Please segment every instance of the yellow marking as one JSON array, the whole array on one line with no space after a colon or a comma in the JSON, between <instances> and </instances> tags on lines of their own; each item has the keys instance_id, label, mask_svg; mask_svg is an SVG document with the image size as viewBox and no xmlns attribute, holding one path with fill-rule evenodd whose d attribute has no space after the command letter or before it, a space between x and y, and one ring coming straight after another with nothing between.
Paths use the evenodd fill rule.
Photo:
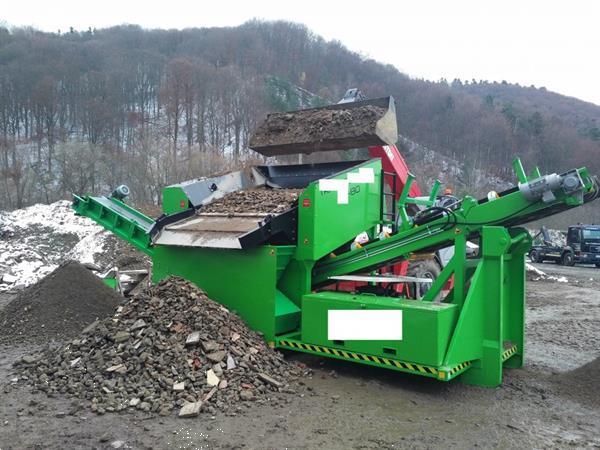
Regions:
<instances>
[{"instance_id":1,"label":"yellow marking","mask_svg":"<svg viewBox=\"0 0 600 450\"><path fill-rule=\"evenodd\" d=\"M380 363L380 361L376 356L372 356L372 358L375 362Z\"/></svg>"},{"instance_id":2,"label":"yellow marking","mask_svg":"<svg viewBox=\"0 0 600 450\"><path fill-rule=\"evenodd\" d=\"M325 347L322 348L325 353L330 354L331 354L329 350Z\"/></svg>"},{"instance_id":3,"label":"yellow marking","mask_svg":"<svg viewBox=\"0 0 600 450\"><path fill-rule=\"evenodd\" d=\"M384 362L386 365L390 365L390 361L388 359L384 358L382 358Z\"/></svg>"},{"instance_id":4,"label":"yellow marking","mask_svg":"<svg viewBox=\"0 0 600 450\"><path fill-rule=\"evenodd\" d=\"M361 355L362 359L366 361L369 361L369 357L366 355Z\"/></svg>"},{"instance_id":5,"label":"yellow marking","mask_svg":"<svg viewBox=\"0 0 600 450\"><path fill-rule=\"evenodd\" d=\"M360 359L358 355L356 353L352 353L352 357L355 359Z\"/></svg>"},{"instance_id":6,"label":"yellow marking","mask_svg":"<svg viewBox=\"0 0 600 450\"><path fill-rule=\"evenodd\" d=\"M339 356L339 354L337 350L335 349L331 349L331 351L335 354L333 355Z\"/></svg>"}]
</instances>

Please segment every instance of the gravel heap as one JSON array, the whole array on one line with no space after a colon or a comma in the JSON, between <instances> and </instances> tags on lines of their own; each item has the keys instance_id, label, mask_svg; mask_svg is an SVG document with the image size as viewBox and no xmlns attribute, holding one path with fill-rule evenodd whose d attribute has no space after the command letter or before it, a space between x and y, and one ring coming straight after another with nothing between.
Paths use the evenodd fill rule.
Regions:
<instances>
[{"instance_id":1,"label":"gravel heap","mask_svg":"<svg viewBox=\"0 0 600 450\"><path fill-rule=\"evenodd\" d=\"M200 213L220 213L224 214L243 213L255 213L276 214L284 212L290 209L296 203L301 190L297 189L284 189L259 188L255 189L242 190L233 192L202 207Z\"/></svg>"},{"instance_id":2,"label":"gravel heap","mask_svg":"<svg viewBox=\"0 0 600 450\"><path fill-rule=\"evenodd\" d=\"M8 344L21 343L43 343L54 340L63 341L75 337L88 325L96 319L111 316L117 306L123 299L116 292L109 288L96 276L78 262L68 261L33 285L21 291L0 313L0 343Z\"/></svg>"},{"instance_id":3,"label":"gravel heap","mask_svg":"<svg viewBox=\"0 0 600 450\"><path fill-rule=\"evenodd\" d=\"M172 277L139 293L117 311L114 317L94 322L85 329L80 336L64 348L46 351L38 355L27 355L15 364L20 373L34 389L52 395L60 393L86 400L94 411L100 414L107 412L139 410L166 415L176 412L183 418L198 415L200 411L234 413L253 401L276 406L285 401L284 394L294 393L294 380L302 373L298 367L286 362L280 353L268 347L260 335L248 329L240 318L206 296L201 290L183 279Z\"/></svg>"}]
</instances>

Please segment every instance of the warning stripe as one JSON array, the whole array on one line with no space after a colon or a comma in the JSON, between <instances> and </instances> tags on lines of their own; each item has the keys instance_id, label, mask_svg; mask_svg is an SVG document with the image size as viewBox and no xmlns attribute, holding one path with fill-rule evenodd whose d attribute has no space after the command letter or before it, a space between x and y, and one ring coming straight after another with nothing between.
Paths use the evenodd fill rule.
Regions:
<instances>
[{"instance_id":1,"label":"warning stripe","mask_svg":"<svg viewBox=\"0 0 600 450\"><path fill-rule=\"evenodd\" d=\"M284 347L295 348L321 354L332 355L342 359L352 360L360 362L366 362L377 365L392 367L407 372L435 377L441 380L450 380L455 375L469 367L472 363L466 362L457 365L447 370L442 371L434 367L392 359L359 353L350 352L343 350L325 347L288 340L279 340L277 345Z\"/></svg>"},{"instance_id":2,"label":"warning stripe","mask_svg":"<svg viewBox=\"0 0 600 450\"><path fill-rule=\"evenodd\" d=\"M512 347L506 350L502 353L502 359L503 363L505 361L512 356L517 352L517 345L513 345Z\"/></svg>"}]
</instances>

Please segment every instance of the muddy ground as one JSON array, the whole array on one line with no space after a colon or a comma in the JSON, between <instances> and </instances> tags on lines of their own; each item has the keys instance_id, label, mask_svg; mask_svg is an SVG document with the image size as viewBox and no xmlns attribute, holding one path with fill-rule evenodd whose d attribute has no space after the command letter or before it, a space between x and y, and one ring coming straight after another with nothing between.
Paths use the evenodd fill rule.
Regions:
<instances>
[{"instance_id":1,"label":"muddy ground","mask_svg":"<svg viewBox=\"0 0 600 450\"><path fill-rule=\"evenodd\" d=\"M572 386L568 391L562 389L566 373L600 356L600 269L579 267L567 268L545 264L537 266L547 272L567 276L569 283L542 281L528 282L527 361L523 369L505 371L504 383L500 388L488 389L464 385L457 382L444 383L405 374L298 354L288 355L314 369L314 376L305 380L308 390L275 409L244 401L244 412L233 416L203 414L198 418L185 420L174 417L155 417L142 414L110 414L99 416L63 397L49 398L7 385L12 373L11 363L23 354L34 350L31 345L3 348L0 352L0 448L111 448L111 444L125 448L321 448L326 449L369 448L466 448L470 447L531 448L600 447L600 408L586 401L585 396L572 396L573 389L597 395L600 375L595 374L591 385ZM0 309L9 299L6 294L0 294Z\"/></svg>"}]
</instances>

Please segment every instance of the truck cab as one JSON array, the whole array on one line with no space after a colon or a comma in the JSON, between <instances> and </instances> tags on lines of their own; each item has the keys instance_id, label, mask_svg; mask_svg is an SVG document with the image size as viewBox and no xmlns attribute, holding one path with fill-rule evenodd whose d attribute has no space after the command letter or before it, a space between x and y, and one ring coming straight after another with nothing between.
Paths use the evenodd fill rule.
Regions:
<instances>
[{"instance_id":1,"label":"truck cab","mask_svg":"<svg viewBox=\"0 0 600 450\"><path fill-rule=\"evenodd\" d=\"M529 257L534 262L553 261L557 263L572 266L576 264L593 264L600 269L600 225L589 225L577 224L579 225L570 226L566 234L566 242L562 243L553 242L550 238L547 231L544 227L533 239L534 243L529 253Z\"/></svg>"},{"instance_id":2,"label":"truck cab","mask_svg":"<svg viewBox=\"0 0 600 450\"><path fill-rule=\"evenodd\" d=\"M562 260L563 264L572 266L577 263L586 264L594 264L600 268L600 225L577 225L569 227L567 234L567 239L566 246L563 253Z\"/></svg>"}]
</instances>

